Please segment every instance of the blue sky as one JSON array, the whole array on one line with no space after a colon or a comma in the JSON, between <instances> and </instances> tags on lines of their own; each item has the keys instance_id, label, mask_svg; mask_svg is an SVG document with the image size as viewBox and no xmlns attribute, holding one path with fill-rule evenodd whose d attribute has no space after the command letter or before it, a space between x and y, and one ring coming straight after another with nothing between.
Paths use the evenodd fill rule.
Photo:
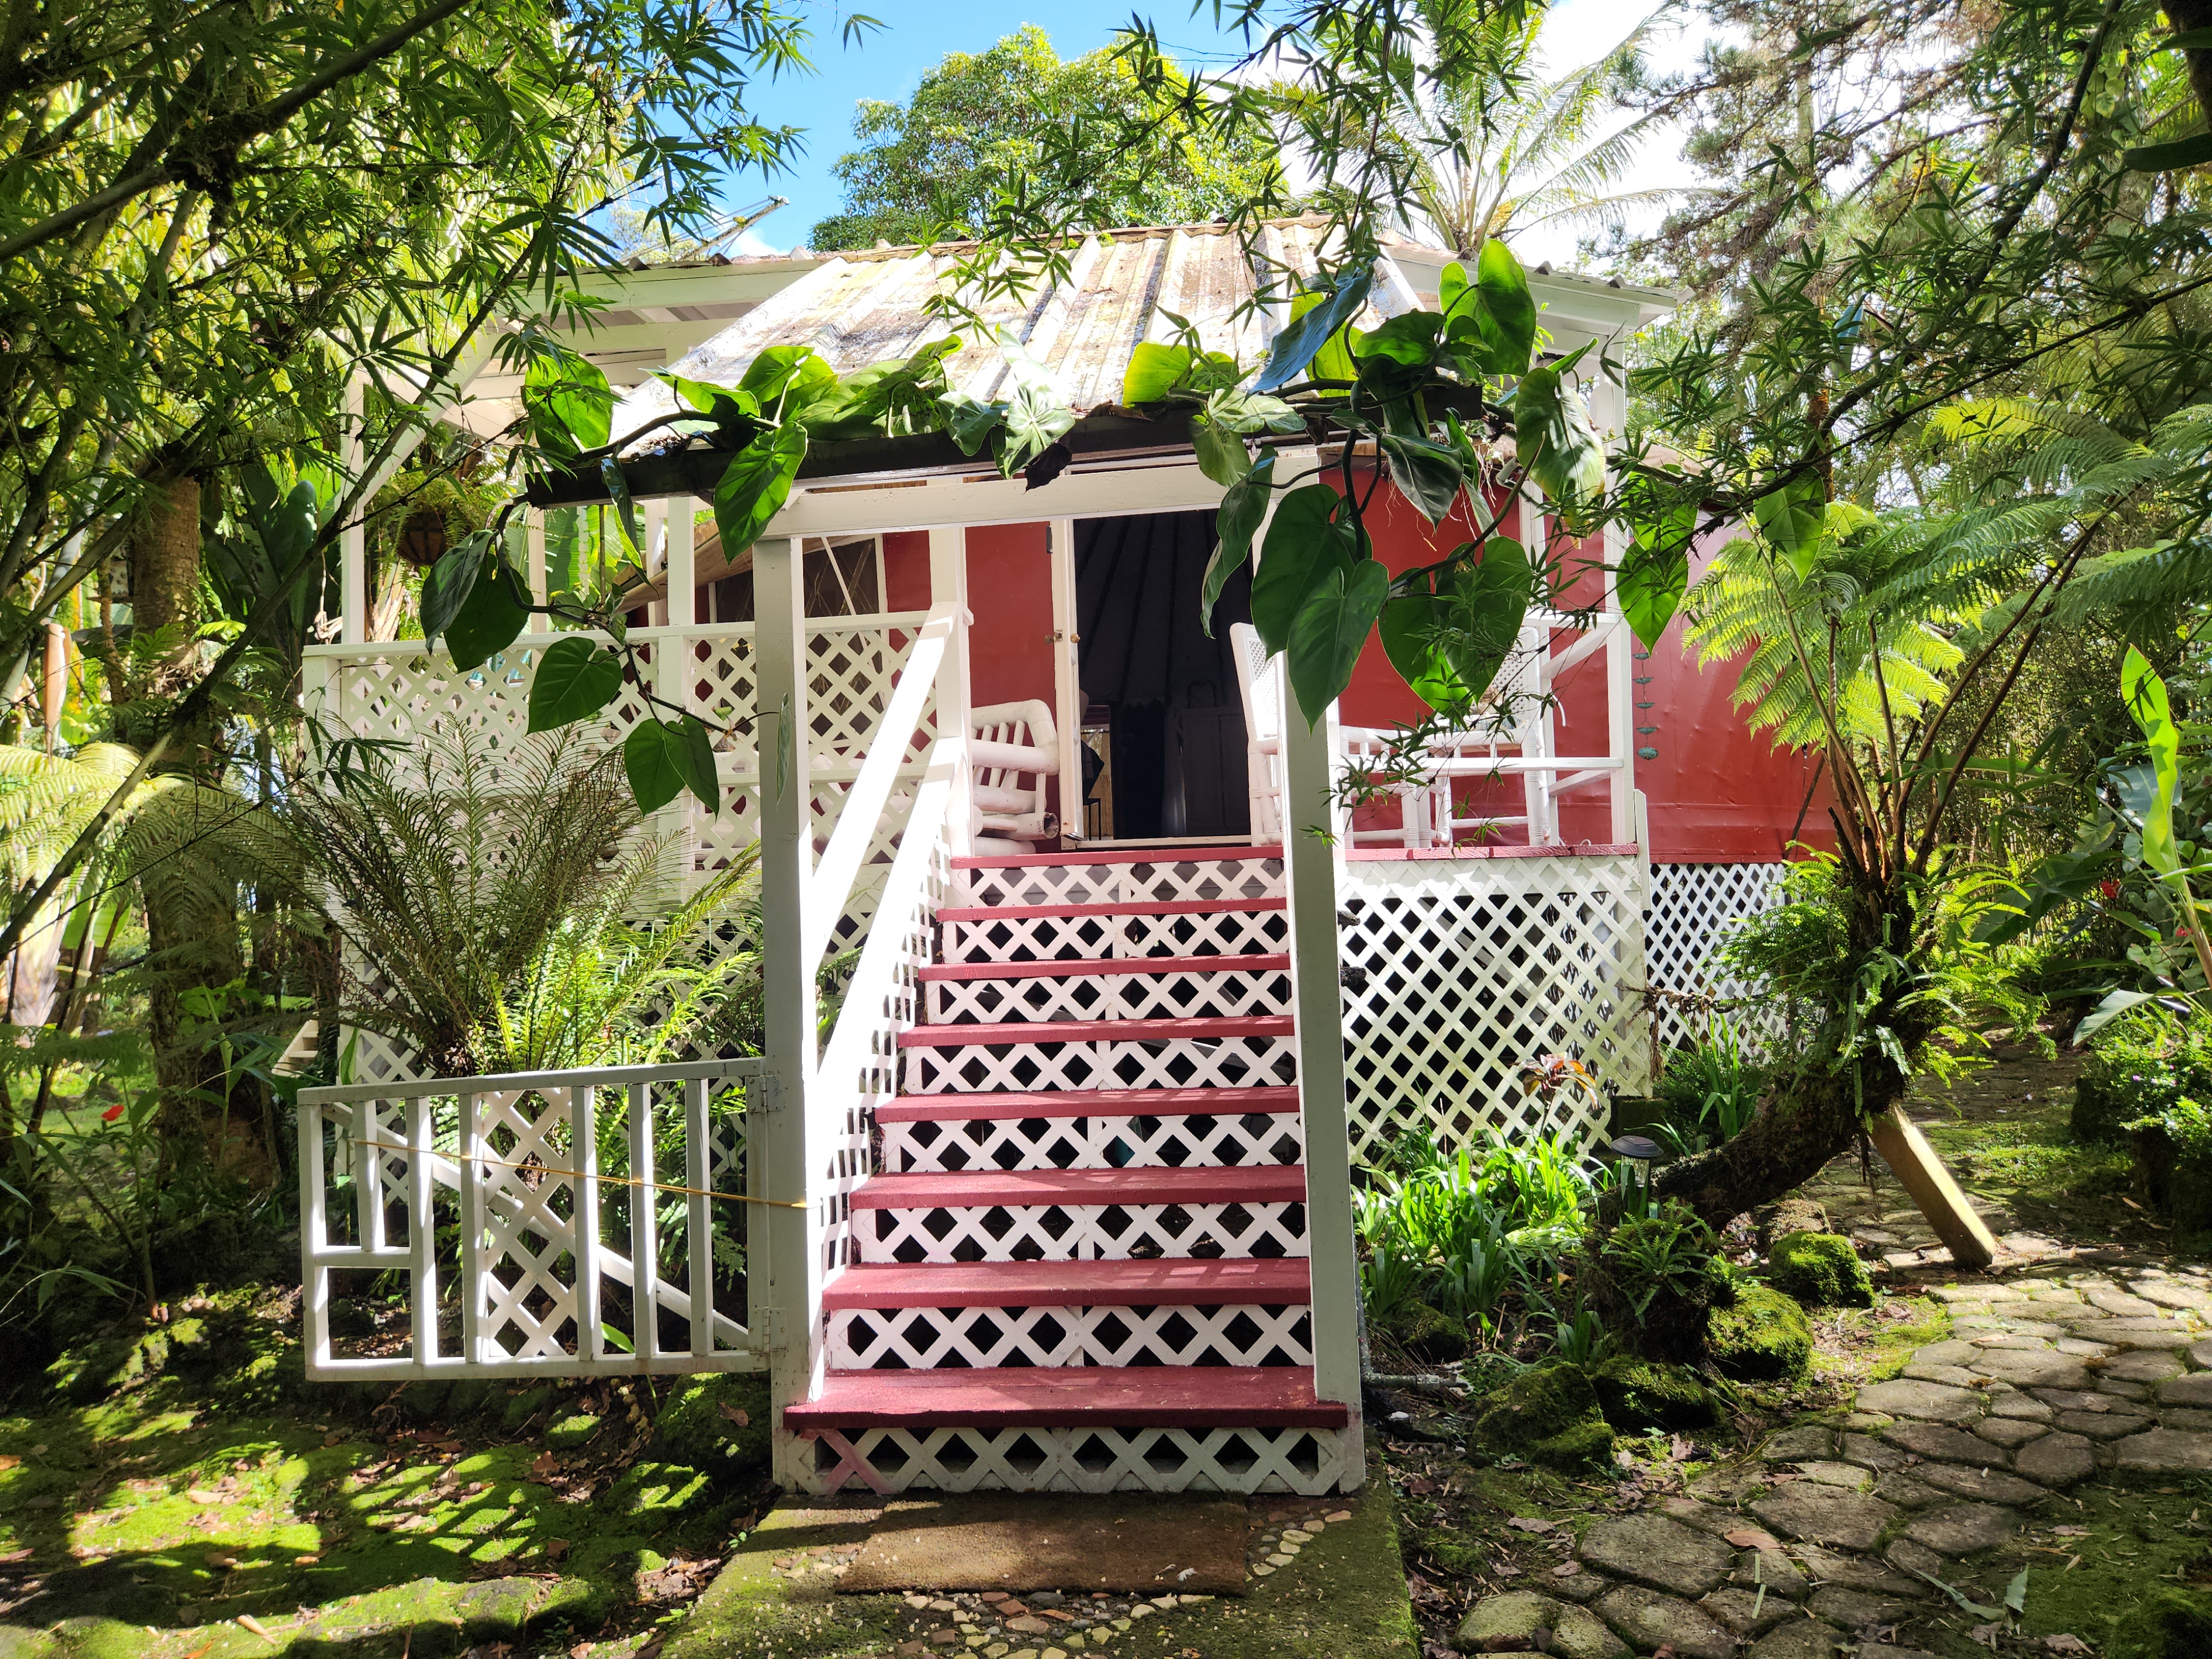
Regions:
<instances>
[{"instance_id":1,"label":"blue sky","mask_svg":"<svg viewBox=\"0 0 2212 1659\"><path fill-rule=\"evenodd\" d=\"M791 200L744 237L738 250L757 254L804 245L816 222L842 207L842 192L830 169L838 156L852 147L851 120L855 103L867 98L902 100L913 92L924 72L950 52L979 52L1028 21L1042 26L1062 58L1072 58L1108 44L1132 15L1132 0L963 0L951 5L941 0L841 0L813 7L817 74L757 86L751 101L761 119L805 128L806 153L794 169L766 184L754 173L733 181L727 200L732 208L748 207L775 193ZM1625 34L1652 9L1653 0L1554 0L1547 27L1547 39L1560 42L1562 68L1596 54ZM1231 63L1238 54L1237 40L1214 29L1211 4L1194 17L1185 0L1133 7L1152 20L1163 42L1186 64ZM1663 138L1648 151L1637 183L1672 183L1681 173ZM849 49L838 43L842 20L855 9L878 17L885 26ZM1686 62L1705 31L1694 23L1655 55L1662 69ZM1571 235L1558 247L1516 246L1527 260L1572 258Z\"/></svg>"}]
</instances>

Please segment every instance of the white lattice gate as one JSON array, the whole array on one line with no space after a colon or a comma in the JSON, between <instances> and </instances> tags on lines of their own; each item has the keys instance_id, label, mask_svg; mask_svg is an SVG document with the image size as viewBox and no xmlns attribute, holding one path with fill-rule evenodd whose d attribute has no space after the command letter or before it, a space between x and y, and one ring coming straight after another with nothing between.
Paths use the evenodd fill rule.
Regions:
<instances>
[{"instance_id":1,"label":"white lattice gate","mask_svg":"<svg viewBox=\"0 0 2212 1659\"><path fill-rule=\"evenodd\" d=\"M1425 1127L1445 1145L1464 1145L1486 1127L1517 1139L1565 1128L1588 1138L1605 1127L1605 1102L1586 1091L1562 1090L1549 1103L1523 1089L1520 1068L1561 1054L1579 1061L1602 1093L1641 1091L1649 1070L1649 1031L1636 994L1644 978L1643 868L1634 850L1513 858L1348 861L1339 893L1346 1051L1354 1162L1373 1163L1402 1129Z\"/></svg>"}]
</instances>

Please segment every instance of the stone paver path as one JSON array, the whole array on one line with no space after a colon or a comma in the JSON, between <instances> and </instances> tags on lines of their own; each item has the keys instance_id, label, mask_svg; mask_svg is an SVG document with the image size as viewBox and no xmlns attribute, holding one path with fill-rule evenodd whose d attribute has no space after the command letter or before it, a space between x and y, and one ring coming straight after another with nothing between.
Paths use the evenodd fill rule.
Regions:
<instances>
[{"instance_id":1,"label":"stone paver path","mask_svg":"<svg viewBox=\"0 0 2212 1659\"><path fill-rule=\"evenodd\" d=\"M1669 1645L1683 1659L1832 1659L1838 1654L1927 1659L1915 1626L1961 1616L1929 1578L1951 1583L1981 1553L2008 1545L2028 1524L2051 1525L2076 1513L2064 1494L2092 1481L2212 1474L2212 1281L2202 1269L2072 1272L2054 1265L2037 1275L1961 1282L1934 1290L1952 1314L1953 1336L1917 1350L1900 1376L1859 1389L1851 1412L1800 1422L1771 1435L1753 1455L1716 1467L1637 1514L1595 1521L1578 1543L1578 1565L1540 1586L1477 1603L1461 1637L1468 1651L1524 1625L1551 1632L1552 1651L1616 1659Z\"/></svg>"}]
</instances>

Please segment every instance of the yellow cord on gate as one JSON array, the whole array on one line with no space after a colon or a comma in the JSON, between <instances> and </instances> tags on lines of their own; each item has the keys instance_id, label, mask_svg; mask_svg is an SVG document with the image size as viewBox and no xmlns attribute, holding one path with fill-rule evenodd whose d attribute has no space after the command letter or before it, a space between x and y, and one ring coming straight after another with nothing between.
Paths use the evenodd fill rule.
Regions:
<instances>
[{"instance_id":1,"label":"yellow cord on gate","mask_svg":"<svg viewBox=\"0 0 2212 1659\"><path fill-rule=\"evenodd\" d=\"M769 1200L746 1194L694 1188L659 1182L551 1168L541 1164L516 1163L482 1154L448 1153L395 1143L366 1140L356 1144L413 1155L451 1156L458 1162L466 1160L553 1176L611 1183L688 1196L697 1195L721 1200L805 1210L808 1206L802 1201Z\"/></svg>"}]
</instances>

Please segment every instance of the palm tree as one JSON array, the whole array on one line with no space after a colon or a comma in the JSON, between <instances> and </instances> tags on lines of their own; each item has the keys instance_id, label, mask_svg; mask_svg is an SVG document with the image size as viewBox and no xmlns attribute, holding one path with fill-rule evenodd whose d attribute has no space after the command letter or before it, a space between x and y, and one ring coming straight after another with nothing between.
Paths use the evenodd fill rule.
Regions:
<instances>
[{"instance_id":1,"label":"palm tree","mask_svg":"<svg viewBox=\"0 0 2212 1659\"><path fill-rule=\"evenodd\" d=\"M1608 135L1598 136L1607 115L1647 81L1644 49L1668 7L1655 12L1601 57L1553 79L1541 78L1539 59L1543 11L1532 8L1516 21L1505 10L1463 0L1429 0L1422 6L1423 44L1399 56L1388 106L1368 118L1379 131L1362 142L1342 131L1344 118L1292 93L1292 116L1311 133L1324 121L1338 128L1333 139L1397 176L1438 238L1464 257L1473 258L1485 241L1553 223L1614 228L1632 207L1680 194L1680 187L1619 190L1636 150L1666 112L1651 110Z\"/></svg>"}]
</instances>

